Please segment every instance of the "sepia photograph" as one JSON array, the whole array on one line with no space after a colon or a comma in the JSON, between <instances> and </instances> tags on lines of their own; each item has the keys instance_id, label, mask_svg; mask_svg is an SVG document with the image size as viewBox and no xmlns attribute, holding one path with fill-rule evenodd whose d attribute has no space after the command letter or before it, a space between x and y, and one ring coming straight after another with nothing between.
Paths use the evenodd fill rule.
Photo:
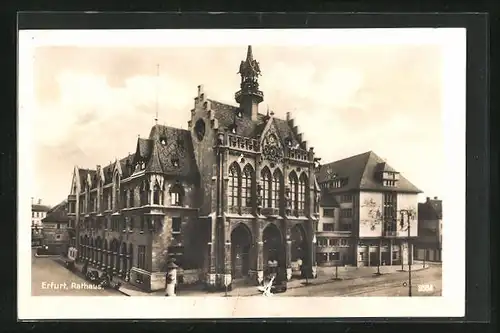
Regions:
<instances>
[{"instance_id":1,"label":"sepia photograph","mask_svg":"<svg viewBox=\"0 0 500 333\"><path fill-rule=\"evenodd\" d=\"M277 30L88 30L20 31L19 60L19 166L30 176L19 182L18 258L19 312L31 318L190 318L420 316L464 315L465 291L465 29L343 29ZM118 311L116 303L128 309Z\"/></svg>"}]
</instances>

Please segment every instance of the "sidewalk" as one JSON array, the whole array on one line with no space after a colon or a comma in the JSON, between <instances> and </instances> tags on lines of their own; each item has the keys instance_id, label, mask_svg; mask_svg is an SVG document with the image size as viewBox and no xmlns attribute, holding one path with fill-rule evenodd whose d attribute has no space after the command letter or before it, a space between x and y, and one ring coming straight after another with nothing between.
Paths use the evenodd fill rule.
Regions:
<instances>
[{"instance_id":1,"label":"sidewalk","mask_svg":"<svg viewBox=\"0 0 500 333\"><path fill-rule=\"evenodd\" d=\"M287 283L287 289L303 288L309 286L331 283L335 275L335 267L318 267L318 277L315 279L308 279L309 284L305 285L306 279L293 279ZM338 280L353 280L358 279L363 281L374 276L377 271L377 267L338 267ZM210 295L222 297L226 295L225 291L219 292L214 292L210 293L205 290L202 284L198 284L193 286L184 286L180 285L176 290L177 296L190 296L197 297ZM261 292L257 290L257 286L253 285L244 285L240 286L234 286L232 291L227 292L227 296L234 297L240 297L261 295ZM139 289L125 282L119 291L124 294L130 296L165 296L165 291L161 290L149 293ZM383 275L401 272L401 266L380 266L380 273ZM412 266L412 271L418 271L424 269L423 265L415 262ZM406 272L408 268L406 264L404 268ZM425 268L429 267L426 262Z\"/></svg>"}]
</instances>

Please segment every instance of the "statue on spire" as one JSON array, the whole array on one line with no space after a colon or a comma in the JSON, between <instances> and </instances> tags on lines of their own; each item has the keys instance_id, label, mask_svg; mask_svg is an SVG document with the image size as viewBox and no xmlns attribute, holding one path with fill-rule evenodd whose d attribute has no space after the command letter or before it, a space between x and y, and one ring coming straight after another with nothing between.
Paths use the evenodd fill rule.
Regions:
<instances>
[{"instance_id":1,"label":"statue on spire","mask_svg":"<svg viewBox=\"0 0 500 333\"><path fill-rule=\"evenodd\" d=\"M250 44L248 47L246 60L245 61L241 61L239 70L238 74L240 74L242 78L242 82L247 80L250 79L250 80L255 82L256 80L261 74L259 63L255 60L253 58L252 47Z\"/></svg>"}]
</instances>

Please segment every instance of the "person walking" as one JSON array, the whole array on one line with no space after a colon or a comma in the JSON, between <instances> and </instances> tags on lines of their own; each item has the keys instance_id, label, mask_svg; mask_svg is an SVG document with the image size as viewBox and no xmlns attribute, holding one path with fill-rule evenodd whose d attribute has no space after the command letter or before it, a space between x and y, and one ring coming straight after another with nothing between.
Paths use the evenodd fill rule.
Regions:
<instances>
[{"instance_id":1,"label":"person walking","mask_svg":"<svg viewBox=\"0 0 500 333\"><path fill-rule=\"evenodd\" d=\"M177 281L177 271L178 265L177 265L172 261L170 261L167 265L166 283L165 290L165 296L169 296L171 297L176 296L175 291L175 289Z\"/></svg>"}]
</instances>

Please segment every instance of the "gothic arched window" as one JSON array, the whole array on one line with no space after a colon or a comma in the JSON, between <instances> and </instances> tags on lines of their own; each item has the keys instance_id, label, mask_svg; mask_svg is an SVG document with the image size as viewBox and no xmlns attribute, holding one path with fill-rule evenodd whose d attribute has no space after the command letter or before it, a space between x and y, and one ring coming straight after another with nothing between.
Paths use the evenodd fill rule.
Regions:
<instances>
[{"instance_id":1,"label":"gothic arched window","mask_svg":"<svg viewBox=\"0 0 500 333\"><path fill-rule=\"evenodd\" d=\"M299 180L298 189L298 201L297 199L298 206L297 210L301 211L301 214L305 214L303 212L306 206L306 194L307 176L303 173L302 173Z\"/></svg>"},{"instance_id":2,"label":"gothic arched window","mask_svg":"<svg viewBox=\"0 0 500 333\"><path fill-rule=\"evenodd\" d=\"M290 197L292 201L292 210L294 210L295 215L298 208L298 195L297 197L298 189L298 180L296 175L295 172L291 172L289 176L289 177Z\"/></svg>"},{"instance_id":3,"label":"gothic arched window","mask_svg":"<svg viewBox=\"0 0 500 333\"><path fill-rule=\"evenodd\" d=\"M231 207L235 207L239 206L239 185L240 171L239 166L235 163L234 163L230 166L229 171L229 182L228 186L229 196L229 206Z\"/></svg>"},{"instance_id":4,"label":"gothic arched window","mask_svg":"<svg viewBox=\"0 0 500 333\"><path fill-rule=\"evenodd\" d=\"M271 197L272 203L271 203L273 208L280 208L281 180L282 176L280 171L276 169L274 173L273 173Z\"/></svg>"},{"instance_id":5,"label":"gothic arched window","mask_svg":"<svg viewBox=\"0 0 500 333\"><path fill-rule=\"evenodd\" d=\"M268 168L267 167L262 170L261 174L262 190L262 204L264 208L271 207L272 207L272 199L273 201L272 192L272 183L271 174Z\"/></svg>"},{"instance_id":6,"label":"gothic arched window","mask_svg":"<svg viewBox=\"0 0 500 333\"><path fill-rule=\"evenodd\" d=\"M155 183L154 187L153 188L153 204L158 205L160 205L161 189L158 183Z\"/></svg>"},{"instance_id":7,"label":"gothic arched window","mask_svg":"<svg viewBox=\"0 0 500 333\"><path fill-rule=\"evenodd\" d=\"M181 184L177 183L171 187L170 192L171 201L171 205L176 206L182 206L183 204L183 189Z\"/></svg>"},{"instance_id":8,"label":"gothic arched window","mask_svg":"<svg viewBox=\"0 0 500 333\"><path fill-rule=\"evenodd\" d=\"M248 163L244 168L242 177L241 196L241 205L244 207L251 207L252 205L252 187L253 169Z\"/></svg>"}]
</instances>

